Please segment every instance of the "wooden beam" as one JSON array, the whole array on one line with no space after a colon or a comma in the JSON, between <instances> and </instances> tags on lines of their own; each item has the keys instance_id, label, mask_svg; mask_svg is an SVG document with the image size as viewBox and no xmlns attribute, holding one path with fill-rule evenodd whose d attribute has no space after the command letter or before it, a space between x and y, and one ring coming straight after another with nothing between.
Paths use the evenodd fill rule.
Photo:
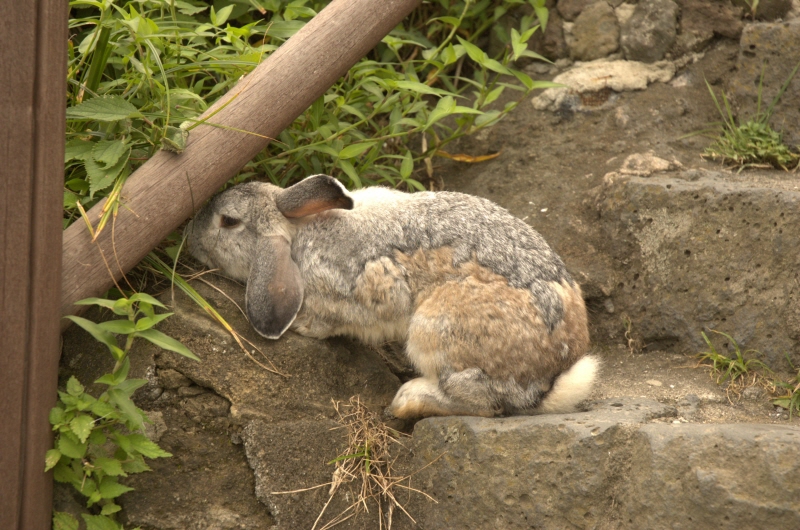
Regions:
<instances>
[{"instance_id":1,"label":"wooden beam","mask_svg":"<svg viewBox=\"0 0 800 530\"><path fill-rule=\"evenodd\" d=\"M61 291L61 257L67 38L68 0L30 0L22 2L6 2L0 22L0 171L0 320L0 373L3 377L0 393L4 413L0 430L0 529L43 530L51 528L52 474L44 474L44 455L52 445L52 434L48 420L49 409L55 404L60 349L59 338L60 309L54 302Z\"/></svg>"},{"instance_id":2,"label":"wooden beam","mask_svg":"<svg viewBox=\"0 0 800 530\"><path fill-rule=\"evenodd\" d=\"M113 285L111 275L118 279L187 218L246 163L265 147L268 141L256 136L210 126L201 125L191 131L186 149L181 155L160 151L130 176L123 189L122 195L125 207L120 208L113 236L109 226L93 244L85 224L79 220L63 232L63 282L61 310L64 315L77 311L74 301L102 293ZM239 83L204 115L209 115L229 102L211 121L274 138L368 52L418 4L421 0L335 0L323 10ZM88 211L89 218L96 224L103 202Z\"/></svg>"}]
</instances>

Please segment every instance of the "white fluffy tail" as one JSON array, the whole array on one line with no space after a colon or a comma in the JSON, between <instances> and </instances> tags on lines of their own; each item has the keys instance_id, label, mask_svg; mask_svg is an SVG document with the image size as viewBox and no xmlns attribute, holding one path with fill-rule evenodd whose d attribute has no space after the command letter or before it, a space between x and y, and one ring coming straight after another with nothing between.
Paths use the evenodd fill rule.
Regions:
<instances>
[{"instance_id":1,"label":"white fluffy tail","mask_svg":"<svg viewBox=\"0 0 800 530\"><path fill-rule=\"evenodd\" d=\"M551 389L546 395L537 408L535 413L562 413L574 411L578 403L587 398L590 394L600 366L600 361L596 356L586 355L579 360L571 367L557 377Z\"/></svg>"}]
</instances>

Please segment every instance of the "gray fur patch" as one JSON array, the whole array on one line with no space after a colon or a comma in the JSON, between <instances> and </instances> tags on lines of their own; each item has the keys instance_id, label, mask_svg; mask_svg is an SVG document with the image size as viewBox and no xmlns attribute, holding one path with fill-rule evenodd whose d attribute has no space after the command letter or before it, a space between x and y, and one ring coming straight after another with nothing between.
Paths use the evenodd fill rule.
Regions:
<instances>
[{"instance_id":1,"label":"gray fur patch","mask_svg":"<svg viewBox=\"0 0 800 530\"><path fill-rule=\"evenodd\" d=\"M482 198L451 192L404 194L396 191L396 200L372 203L358 200L363 191L352 194L357 206L351 211L332 211L320 215L298 232L293 242L292 255L304 270L317 278L324 278L329 290L349 297L355 286L356 278L363 272L366 263L398 251L408 254L418 250L433 250L448 246L454 250L453 263L456 267L474 258L481 265L506 278L512 287L530 290L533 302L551 332L562 319L564 311L561 299L547 282L573 282L562 261L535 230L497 205Z\"/></svg>"}]
</instances>

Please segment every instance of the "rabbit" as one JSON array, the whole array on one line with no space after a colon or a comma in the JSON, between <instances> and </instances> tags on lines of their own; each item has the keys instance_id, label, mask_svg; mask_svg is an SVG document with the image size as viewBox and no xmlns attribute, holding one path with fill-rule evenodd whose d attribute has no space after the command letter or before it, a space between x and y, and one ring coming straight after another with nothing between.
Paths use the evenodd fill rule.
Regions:
<instances>
[{"instance_id":1,"label":"rabbit","mask_svg":"<svg viewBox=\"0 0 800 530\"><path fill-rule=\"evenodd\" d=\"M209 201L186 227L189 252L200 262L246 284L246 312L253 327L266 338L277 339L289 329L308 337L352 336L374 346L385 341L404 341L406 355L420 376L401 385L386 413L401 419L454 415L498 416L572 411L590 393L600 365L597 357L590 355L586 308L579 288L562 261L535 230L489 200L454 192L405 193L379 186L348 192L338 180L326 175L313 175L285 189L267 183L250 182L231 187Z\"/></svg>"}]
</instances>

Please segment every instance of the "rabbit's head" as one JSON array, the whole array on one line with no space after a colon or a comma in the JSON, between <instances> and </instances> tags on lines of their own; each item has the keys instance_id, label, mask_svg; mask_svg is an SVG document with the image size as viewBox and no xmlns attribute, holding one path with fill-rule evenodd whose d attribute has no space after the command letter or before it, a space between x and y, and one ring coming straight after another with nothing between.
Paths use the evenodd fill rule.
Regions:
<instances>
[{"instance_id":1,"label":"rabbit's head","mask_svg":"<svg viewBox=\"0 0 800 530\"><path fill-rule=\"evenodd\" d=\"M334 208L352 209L353 201L343 186L334 178L324 175L314 175L286 189L265 183L253 182L233 187L216 196L201 209L186 228L189 249L193 256L209 267L217 268L234 279L246 282L246 311L252 325L263 337L278 339L293 322L303 302L303 282L298 268L291 257L291 245L298 220Z\"/></svg>"}]
</instances>

